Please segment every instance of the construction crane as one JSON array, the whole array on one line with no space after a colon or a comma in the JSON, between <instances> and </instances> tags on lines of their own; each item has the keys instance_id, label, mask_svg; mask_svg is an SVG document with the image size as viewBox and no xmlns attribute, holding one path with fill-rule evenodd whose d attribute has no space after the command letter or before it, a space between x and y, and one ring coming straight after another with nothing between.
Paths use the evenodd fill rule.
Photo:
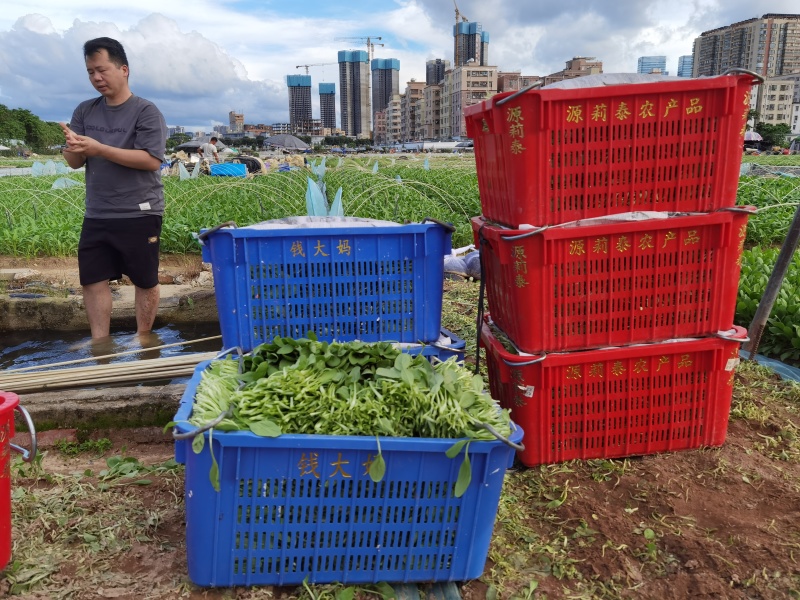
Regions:
<instances>
[{"instance_id":1,"label":"construction crane","mask_svg":"<svg viewBox=\"0 0 800 600\"><path fill-rule=\"evenodd\" d=\"M366 41L367 48L368 52L368 56L370 61L372 60L374 52L374 46L386 46L382 43L373 43L373 40L381 40L383 37L375 36L368 36L366 37L342 37L334 38L334 41Z\"/></svg>"},{"instance_id":2,"label":"construction crane","mask_svg":"<svg viewBox=\"0 0 800 600\"><path fill-rule=\"evenodd\" d=\"M469 22L468 18L461 13L460 12L455 1L456 0L452 0L454 1L455 13L455 21L457 25L459 21L459 18L461 18L462 22Z\"/></svg>"},{"instance_id":3,"label":"construction crane","mask_svg":"<svg viewBox=\"0 0 800 600\"><path fill-rule=\"evenodd\" d=\"M305 68L305 74L308 75L309 73L309 67L334 65L339 63L316 63L314 64L310 64L298 65L294 68L298 69L302 67Z\"/></svg>"}]
</instances>

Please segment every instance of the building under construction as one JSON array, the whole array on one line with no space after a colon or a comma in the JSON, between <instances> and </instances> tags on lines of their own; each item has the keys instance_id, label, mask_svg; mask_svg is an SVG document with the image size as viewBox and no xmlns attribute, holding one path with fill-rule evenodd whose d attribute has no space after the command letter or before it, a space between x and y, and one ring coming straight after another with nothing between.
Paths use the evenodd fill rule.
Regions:
<instances>
[{"instance_id":1,"label":"building under construction","mask_svg":"<svg viewBox=\"0 0 800 600\"><path fill-rule=\"evenodd\" d=\"M370 86L369 58L367 51L339 51L338 56L340 83L340 104L341 128L347 136L366 138L371 136L370 125L371 117L369 92Z\"/></svg>"},{"instance_id":2,"label":"building under construction","mask_svg":"<svg viewBox=\"0 0 800 600\"><path fill-rule=\"evenodd\" d=\"M336 129L335 85L335 83L319 83L320 110L320 119L323 128L332 130Z\"/></svg>"},{"instance_id":3,"label":"building under construction","mask_svg":"<svg viewBox=\"0 0 800 600\"><path fill-rule=\"evenodd\" d=\"M287 75L287 81L289 96L289 109L290 125L293 132L303 131L307 130L312 119L311 94L311 77L308 75Z\"/></svg>"}]
</instances>

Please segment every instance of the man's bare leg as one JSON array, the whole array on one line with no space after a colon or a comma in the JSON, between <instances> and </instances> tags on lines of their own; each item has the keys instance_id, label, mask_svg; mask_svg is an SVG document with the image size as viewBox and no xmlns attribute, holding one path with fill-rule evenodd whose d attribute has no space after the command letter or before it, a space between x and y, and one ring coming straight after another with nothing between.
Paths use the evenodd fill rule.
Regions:
<instances>
[{"instance_id":1,"label":"man's bare leg","mask_svg":"<svg viewBox=\"0 0 800 600\"><path fill-rule=\"evenodd\" d=\"M83 299L91 332L92 339L96 339L108 337L110 333L110 321L112 309L112 296L108 281L99 282L83 286Z\"/></svg>"},{"instance_id":2,"label":"man's bare leg","mask_svg":"<svg viewBox=\"0 0 800 600\"><path fill-rule=\"evenodd\" d=\"M160 286L157 285L152 288L146 289L135 287L135 310L137 326L137 333L143 333L151 331L158 310L160 295Z\"/></svg>"}]
</instances>

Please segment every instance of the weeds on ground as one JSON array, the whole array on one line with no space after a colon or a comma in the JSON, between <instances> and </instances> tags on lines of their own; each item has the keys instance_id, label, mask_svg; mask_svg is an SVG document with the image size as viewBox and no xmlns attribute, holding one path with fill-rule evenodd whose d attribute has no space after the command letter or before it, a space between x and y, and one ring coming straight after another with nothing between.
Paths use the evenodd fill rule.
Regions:
<instances>
[{"instance_id":1,"label":"weeds on ground","mask_svg":"<svg viewBox=\"0 0 800 600\"><path fill-rule=\"evenodd\" d=\"M102 438L95 440L86 440L82 442L75 442L64 439L57 440L55 444L55 449L62 454L66 456L75 456L86 453L94 454L100 456L106 453L112 446L112 442L107 438Z\"/></svg>"},{"instance_id":2,"label":"weeds on ground","mask_svg":"<svg viewBox=\"0 0 800 600\"><path fill-rule=\"evenodd\" d=\"M166 518L174 518L173 514L182 504L182 469L172 460L153 466L144 466L135 458L109 457L106 468L95 475L89 471L67 475L46 473L41 465L45 454L41 453L30 463L24 463L18 456L12 461L11 470L14 477L12 519L14 532L12 560L7 567L0 591L13 595L35 590L52 598L68 598L93 585L90 573L113 570L115 560L135 544L147 543L154 547L159 545L159 524ZM150 482L140 477L150 473L158 473L161 484L155 502L144 507L139 496L125 493L124 485L145 485ZM66 576L64 569L75 570Z\"/></svg>"},{"instance_id":3,"label":"weeds on ground","mask_svg":"<svg viewBox=\"0 0 800 600\"><path fill-rule=\"evenodd\" d=\"M759 428L758 436L761 440L754 444L754 449L770 459L780 461L800 462L800 383L779 380L776 374L767 368L750 361L743 361L738 365L731 408L731 418L744 420Z\"/></svg>"}]
</instances>

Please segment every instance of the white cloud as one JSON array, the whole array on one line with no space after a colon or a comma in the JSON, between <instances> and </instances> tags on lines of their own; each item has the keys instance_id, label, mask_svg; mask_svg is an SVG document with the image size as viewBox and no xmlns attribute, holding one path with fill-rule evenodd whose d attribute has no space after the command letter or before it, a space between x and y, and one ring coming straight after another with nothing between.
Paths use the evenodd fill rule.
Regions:
<instances>
[{"instance_id":1,"label":"white cloud","mask_svg":"<svg viewBox=\"0 0 800 600\"><path fill-rule=\"evenodd\" d=\"M68 119L76 103L95 94L85 75L81 48L84 40L105 35L118 38L126 48L130 60L132 91L157 103L170 123L206 128L226 122L229 110L243 111L247 122L270 123L288 120L288 96L285 75L305 72L295 65L335 63L310 69L316 115L316 85L323 80L338 85L337 50L366 47L360 42L334 42L336 37L380 36L382 45L375 48L375 56L400 59L401 92L409 79L424 80L426 59L453 57L452 27L456 19L452 2L441 0L311 0L282 4L260 0L193 0L192 4L145 0L134 3L112 3L95 0L28 0L4 3L0 16L0 102L12 108L27 108L45 120ZM639 55L667 54L669 70L676 69L678 55L691 54L693 41L700 32L770 12L798 12L797 0L564 0L546 3L539 0L458 0L459 11L490 33L490 62L502 68L540 76L563 68L565 61L577 55L594 56L603 61L606 72L634 71Z\"/></svg>"}]
</instances>

